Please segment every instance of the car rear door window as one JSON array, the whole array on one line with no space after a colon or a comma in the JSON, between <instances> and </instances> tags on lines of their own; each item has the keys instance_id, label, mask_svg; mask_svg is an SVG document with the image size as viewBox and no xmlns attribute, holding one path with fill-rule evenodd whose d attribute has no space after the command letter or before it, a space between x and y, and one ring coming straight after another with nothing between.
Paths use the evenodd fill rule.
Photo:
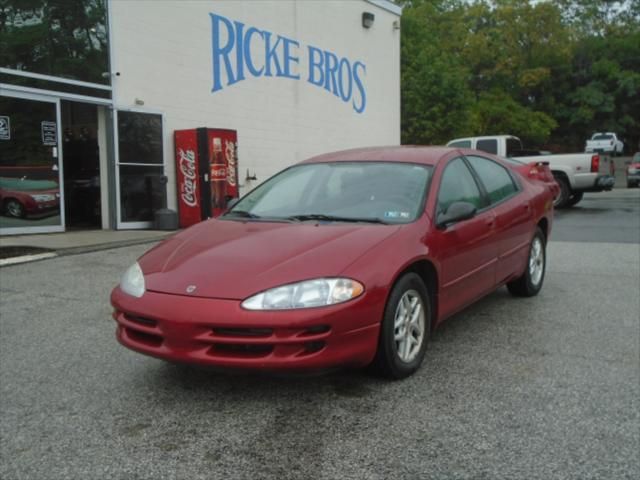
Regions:
<instances>
[{"instance_id":1,"label":"car rear door window","mask_svg":"<svg viewBox=\"0 0 640 480\"><path fill-rule=\"evenodd\" d=\"M476 148L478 150L493 154L497 154L497 139L483 139L477 141Z\"/></svg>"},{"instance_id":2,"label":"car rear door window","mask_svg":"<svg viewBox=\"0 0 640 480\"><path fill-rule=\"evenodd\" d=\"M438 200L437 205L438 213L445 213L451 204L458 202L467 202L471 203L478 209L484 208L484 204L482 196L478 186L471 172L462 158L456 158L450 162L445 168L438 193Z\"/></svg>"},{"instance_id":3,"label":"car rear door window","mask_svg":"<svg viewBox=\"0 0 640 480\"><path fill-rule=\"evenodd\" d=\"M467 159L475 171L482 182L487 192L491 205L496 204L516 193L518 189L513 179L505 167L492 160L483 157L475 156L467 156Z\"/></svg>"}]
</instances>

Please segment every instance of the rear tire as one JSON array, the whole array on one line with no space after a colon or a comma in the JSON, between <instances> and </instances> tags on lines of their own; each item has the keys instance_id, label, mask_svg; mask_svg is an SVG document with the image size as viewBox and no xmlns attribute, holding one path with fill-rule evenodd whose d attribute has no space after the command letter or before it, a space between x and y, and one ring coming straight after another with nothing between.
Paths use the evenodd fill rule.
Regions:
<instances>
[{"instance_id":1,"label":"rear tire","mask_svg":"<svg viewBox=\"0 0 640 480\"><path fill-rule=\"evenodd\" d=\"M567 206L570 207L574 206L579 203L582 199L584 194L583 192L574 192L572 196L570 197L568 203L567 201Z\"/></svg>"},{"instance_id":2,"label":"rear tire","mask_svg":"<svg viewBox=\"0 0 640 480\"><path fill-rule=\"evenodd\" d=\"M385 309L381 326L376 355L372 365L373 369L377 374L394 379L402 379L414 373L420 366L423 360L430 334L431 318L431 304L429 294L420 276L414 273L407 273L398 280L391 291Z\"/></svg>"},{"instance_id":3,"label":"rear tire","mask_svg":"<svg viewBox=\"0 0 640 480\"><path fill-rule=\"evenodd\" d=\"M545 236L540 227L537 227L529 249L529 253L525 270L522 276L506 285L510 293L515 296L529 297L537 295L542 287L546 270L546 241Z\"/></svg>"},{"instance_id":4,"label":"rear tire","mask_svg":"<svg viewBox=\"0 0 640 480\"><path fill-rule=\"evenodd\" d=\"M566 207L570 199L572 193L568 182L566 178L562 175L554 175L554 179L558 184L560 188L560 192L558 196L554 202L554 208L560 209Z\"/></svg>"}]
</instances>

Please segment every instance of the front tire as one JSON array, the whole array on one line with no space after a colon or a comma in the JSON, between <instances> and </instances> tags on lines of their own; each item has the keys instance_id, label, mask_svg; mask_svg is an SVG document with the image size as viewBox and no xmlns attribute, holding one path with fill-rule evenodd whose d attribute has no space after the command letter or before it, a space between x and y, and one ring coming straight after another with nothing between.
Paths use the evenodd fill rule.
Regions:
<instances>
[{"instance_id":1,"label":"front tire","mask_svg":"<svg viewBox=\"0 0 640 480\"><path fill-rule=\"evenodd\" d=\"M564 176L560 175L554 175L555 180L558 184L560 188L560 192L558 196L554 201L554 208L559 209L563 208L567 206L570 199L572 193L568 182Z\"/></svg>"},{"instance_id":2,"label":"front tire","mask_svg":"<svg viewBox=\"0 0 640 480\"><path fill-rule=\"evenodd\" d=\"M522 276L506 285L511 295L518 296L529 297L537 295L542 287L546 270L546 240L543 232L538 226L530 245L526 268Z\"/></svg>"},{"instance_id":3,"label":"front tire","mask_svg":"<svg viewBox=\"0 0 640 480\"><path fill-rule=\"evenodd\" d=\"M11 217L18 218L23 218L26 214L24 206L18 200L14 199L9 199L5 201L4 208L6 214Z\"/></svg>"},{"instance_id":4,"label":"front tire","mask_svg":"<svg viewBox=\"0 0 640 480\"><path fill-rule=\"evenodd\" d=\"M414 273L408 273L401 277L394 286L389 296L381 325L377 351L373 364L374 370L380 375L394 379L402 379L412 374L421 366L426 350L427 342L430 336L431 314L431 304L429 294L420 276Z\"/></svg>"}]
</instances>

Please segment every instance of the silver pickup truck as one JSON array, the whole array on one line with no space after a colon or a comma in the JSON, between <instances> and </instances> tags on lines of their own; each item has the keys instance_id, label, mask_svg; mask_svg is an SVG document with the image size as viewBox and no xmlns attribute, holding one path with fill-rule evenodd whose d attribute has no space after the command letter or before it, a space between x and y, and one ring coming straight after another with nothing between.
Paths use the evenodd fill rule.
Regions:
<instances>
[{"instance_id":1,"label":"silver pickup truck","mask_svg":"<svg viewBox=\"0 0 640 480\"><path fill-rule=\"evenodd\" d=\"M548 152L525 150L519 138L511 135L497 135L493 136L470 137L451 140L446 146L479 150L527 163L534 161L542 161L549 164L550 169L560 187L560 193L553 204L557 208L569 207L577 204L582 199L584 192L595 192L611 190L615 184L614 165L609 156L597 153L552 154Z\"/></svg>"}]
</instances>

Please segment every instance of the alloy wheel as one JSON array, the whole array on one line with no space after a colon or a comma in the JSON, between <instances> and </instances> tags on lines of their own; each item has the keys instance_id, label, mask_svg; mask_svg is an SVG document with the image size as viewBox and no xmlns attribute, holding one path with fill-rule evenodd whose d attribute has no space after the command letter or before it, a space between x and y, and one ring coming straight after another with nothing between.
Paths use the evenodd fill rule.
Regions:
<instances>
[{"instance_id":1,"label":"alloy wheel","mask_svg":"<svg viewBox=\"0 0 640 480\"><path fill-rule=\"evenodd\" d=\"M425 335L426 322L425 319L425 308L420 294L415 290L408 290L403 295L398 303L395 314L394 323L394 338L397 354L400 360L406 363L409 363L414 360L420 351Z\"/></svg>"},{"instance_id":2,"label":"alloy wheel","mask_svg":"<svg viewBox=\"0 0 640 480\"><path fill-rule=\"evenodd\" d=\"M531 282L536 287L540 282L542 278L544 269L544 251L541 239L537 237L535 237L532 243L529 258L529 274Z\"/></svg>"}]
</instances>

